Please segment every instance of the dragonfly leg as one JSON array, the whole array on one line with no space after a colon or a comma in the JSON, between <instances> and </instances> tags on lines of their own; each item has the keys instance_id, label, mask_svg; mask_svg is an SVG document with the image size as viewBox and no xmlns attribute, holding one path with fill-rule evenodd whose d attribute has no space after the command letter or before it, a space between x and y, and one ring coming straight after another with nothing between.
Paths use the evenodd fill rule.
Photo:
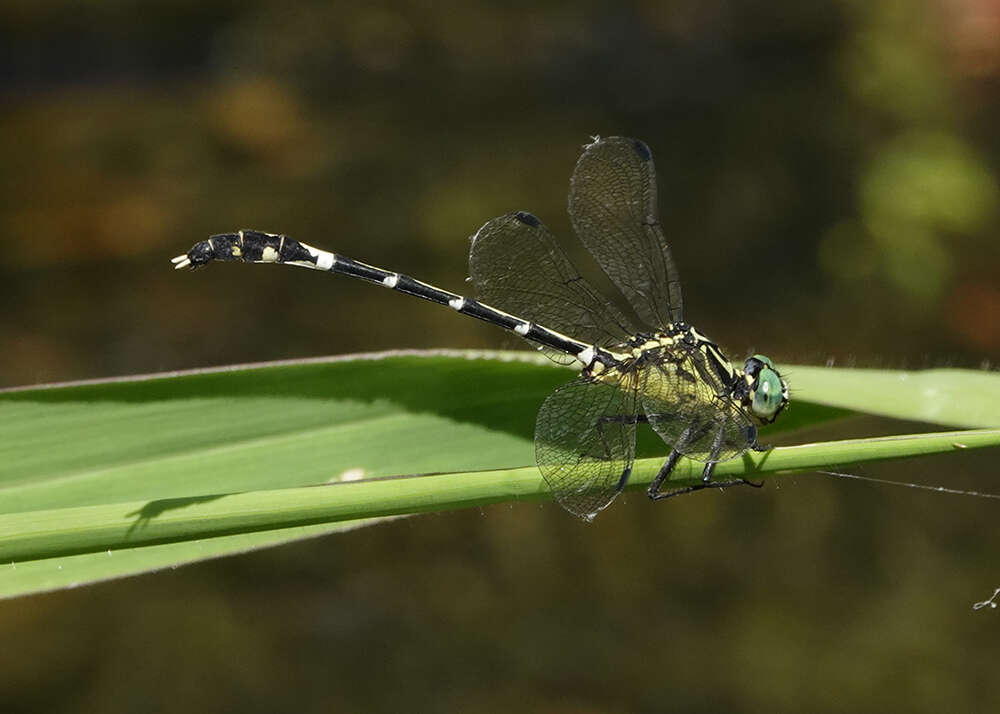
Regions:
<instances>
[{"instance_id":1,"label":"dragonfly leg","mask_svg":"<svg viewBox=\"0 0 1000 714\"><path fill-rule=\"evenodd\" d=\"M702 475L701 483L689 486L672 489L668 491L660 491L661 486L673 469L680 455L678 451L674 449L648 489L648 497L653 500L660 500L708 488L724 488L740 485L748 485L758 488L763 485L742 478L724 481L713 481L711 477L716 465L716 459L721 451L724 434L724 430L720 428L715 437L710 454L711 460L706 463ZM678 442L679 443L688 438L690 429L684 432Z\"/></svg>"},{"instance_id":2,"label":"dragonfly leg","mask_svg":"<svg viewBox=\"0 0 1000 714\"><path fill-rule=\"evenodd\" d=\"M681 454L679 450L675 447L671 452L669 456L648 488L647 493L651 500L660 500L692 491L701 487L684 487L672 489L668 491L662 492L660 490L664 482L673 470ZM679 444L685 443L689 438L693 428L689 426L682 433L676 442Z\"/></svg>"},{"instance_id":3,"label":"dragonfly leg","mask_svg":"<svg viewBox=\"0 0 1000 714\"><path fill-rule=\"evenodd\" d=\"M711 477L717 463L716 459L721 451L724 431L721 427L716 436L712 447L711 456L711 460L705 464L702 477L702 487L709 488L725 488L730 486L743 485L747 485L757 488L763 487L763 482L758 483L742 478L720 482L712 481ZM752 436L752 441L751 448L759 447L756 441L756 429L754 429ZM762 450L767 450L768 447Z\"/></svg>"},{"instance_id":4,"label":"dragonfly leg","mask_svg":"<svg viewBox=\"0 0 1000 714\"><path fill-rule=\"evenodd\" d=\"M708 488L726 488L731 486L746 485L756 488L763 488L763 482L754 482L744 478L740 478L726 481L712 481L711 476L717 462L710 462L705 465L702 477L702 484L695 487L695 489Z\"/></svg>"},{"instance_id":5,"label":"dragonfly leg","mask_svg":"<svg viewBox=\"0 0 1000 714\"><path fill-rule=\"evenodd\" d=\"M685 487L674 489L664 492L660 491L661 486L670 474L675 466L681 454L674 448L662 467L648 488L647 493L651 500L660 500L692 491L701 487Z\"/></svg>"}]
</instances>

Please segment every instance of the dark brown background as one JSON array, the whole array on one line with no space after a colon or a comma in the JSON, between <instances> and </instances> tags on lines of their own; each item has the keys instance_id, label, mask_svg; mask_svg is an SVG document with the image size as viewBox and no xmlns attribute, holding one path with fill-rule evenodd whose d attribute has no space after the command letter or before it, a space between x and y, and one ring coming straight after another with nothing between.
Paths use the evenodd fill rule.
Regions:
<instances>
[{"instance_id":1,"label":"dark brown background","mask_svg":"<svg viewBox=\"0 0 1000 714\"><path fill-rule=\"evenodd\" d=\"M1000 355L1000 251L997 229L1000 92L1000 9L986 0L771 2L382 3L130 2L0 3L0 285L0 386L389 348L501 346L499 333L440 309L350 281L273 269L220 266L198 274L174 274L167 260L209 234L245 227L277 231L456 290L464 290L466 238L487 218L512 210L531 210L569 239L565 205L569 173L589 134L643 137L658 160L663 218L683 277L688 318L738 356L764 349L779 362L895 367L990 366ZM552 506L523 505L417 519L162 574L0 604L0 695L6 711L301 711L364 710L598 712L813 710L987 711L996 706L997 612L970 608L1000 586L994 502L802 476L760 491L701 495L656 508L633 496L585 528ZM995 490L996 456L986 453L868 468L865 474ZM845 426L844 433L899 431L913 426L870 421Z\"/></svg>"}]
</instances>

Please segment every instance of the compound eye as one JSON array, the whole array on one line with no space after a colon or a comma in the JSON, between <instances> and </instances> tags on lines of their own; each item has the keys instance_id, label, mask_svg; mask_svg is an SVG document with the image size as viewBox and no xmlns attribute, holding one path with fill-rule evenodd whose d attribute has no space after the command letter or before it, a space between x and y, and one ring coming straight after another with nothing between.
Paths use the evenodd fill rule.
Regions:
<instances>
[{"instance_id":1,"label":"compound eye","mask_svg":"<svg viewBox=\"0 0 1000 714\"><path fill-rule=\"evenodd\" d=\"M753 358L761 362L765 366L771 369L776 371L775 366L772 360L766 356L759 354L753 356Z\"/></svg>"},{"instance_id":2,"label":"compound eye","mask_svg":"<svg viewBox=\"0 0 1000 714\"><path fill-rule=\"evenodd\" d=\"M763 366L758 373L755 385L752 391L751 412L758 418L766 422L773 421L785 399L782 382L778 373L770 366Z\"/></svg>"},{"instance_id":3,"label":"compound eye","mask_svg":"<svg viewBox=\"0 0 1000 714\"><path fill-rule=\"evenodd\" d=\"M768 357L757 354L747 359L744 366L744 372L749 376L755 378L762 369L769 368L774 370L774 364Z\"/></svg>"}]
</instances>

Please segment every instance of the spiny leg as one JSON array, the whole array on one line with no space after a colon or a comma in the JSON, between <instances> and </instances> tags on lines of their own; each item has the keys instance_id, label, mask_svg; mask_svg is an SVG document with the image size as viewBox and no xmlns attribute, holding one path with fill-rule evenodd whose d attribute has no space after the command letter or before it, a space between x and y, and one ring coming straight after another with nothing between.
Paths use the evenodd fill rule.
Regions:
<instances>
[{"instance_id":1,"label":"spiny leg","mask_svg":"<svg viewBox=\"0 0 1000 714\"><path fill-rule=\"evenodd\" d=\"M675 447L671 452L666 461L650 485L647 491L648 497L655 501L691 492L705 487L705 473L703 471L702 484L676 488L663 492L659 490L672 472L682 453ZM690 426L685 429L677 439L677 444L682 444L691 440L698 440L707 430L709 425L703 425L696 431ZM709 463L705 466L709 476L711 472L707 468L713 464Z\"/></svg>"},{"instance_id":2,"label":"spiny leg","mask_svg":"<svg viewBox=\"0 0 1000 714\"><path fill-rule=\"evenodd\" d=\"M651 500L659 500L683 493L687 493L696 487L686 487L672 490L668 492L659 492L664 481L668 478L681 454L675 449L673 449L662 467L648 488L647 493Z\"/></svg>"},{"instance_id":3,"label":"spiny leg","mask_svg":"<svg viewBox=\"0 0 1000 714\"><path fill-rule=\"evenodd\" d=\"M647 493L650 499L658 500L682 493L686 493L693 489L689 487L684 487L661 493L660 488L673 470L681 454L675 446L666 461L648 488ZM692 437L693 427L687 426L677 439L677 444L682 444L689 441ZM695 439L699 438L707 429L706 425L693 434Z\"/></svg>"},{"instance_id":4,"label":"spiny leg","mask_svg":"<svg viewBox=\"0 0 1000 714\"><path fill-rule=\"evenodd\" d=\"M660 500L708 488L723 488L740 485L747 485L757 488L762 487L762 483L755 483L743 478L718 482L711 479L716 465L716 459L721 451L724 434L724 430L721 426L715 436L710 453L710 459L705 465L702 475L701 483L689 486L676 488L663 492L659 491L662 485L672 471L681 454L675 447L672 452L652 482L648 490L648 495L651 500ZM689 438L691 430L689 426L677 441L682 443ZM704 426L694 438L699 438L708 429Z\"/></svg>"}]
</instances>

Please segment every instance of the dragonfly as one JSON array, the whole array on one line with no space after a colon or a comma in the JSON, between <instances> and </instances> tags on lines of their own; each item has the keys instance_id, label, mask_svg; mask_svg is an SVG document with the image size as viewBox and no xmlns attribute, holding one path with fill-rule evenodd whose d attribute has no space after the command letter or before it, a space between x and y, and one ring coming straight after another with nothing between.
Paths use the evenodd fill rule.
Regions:
<instances>
[{"instance_id":1,"label":"dragonfly","mask_svg":"<svg viewBox=\"0 0 1000 714\"><path fill-rule=\"evenodd\" d=\"M176 269L197 269L213 261L285 264L350 276L439 304L513 332L559 363L579 366L579 376L549 394L538 411L534 438L536 463L555 500L569 512L589 522L627 486L635 460L637 428L645 423L662 438L670 453L647 489L649 499L659 500L703 489L758 484L745 479L713 480L716 465L748 452L770 449L758 442L758 427L772 423L788 404L788 385L770 358L756 353L740 367L733 364L715 343L684 320L679 274L658 218L656 176L651 150L643 141L622 137L597 138L585 146L571 177L568 210L575 234L631 306L631 317L583 279L550 232L535 215L520 210L487 221L472 237L469 258L470 279L475 289L475 299L291 239L285 235L249 230L213 235L172 260ZM669 487L669 479L681 456L703 463L701 478L692 485Z\"/></svg>"}]
</instances>

